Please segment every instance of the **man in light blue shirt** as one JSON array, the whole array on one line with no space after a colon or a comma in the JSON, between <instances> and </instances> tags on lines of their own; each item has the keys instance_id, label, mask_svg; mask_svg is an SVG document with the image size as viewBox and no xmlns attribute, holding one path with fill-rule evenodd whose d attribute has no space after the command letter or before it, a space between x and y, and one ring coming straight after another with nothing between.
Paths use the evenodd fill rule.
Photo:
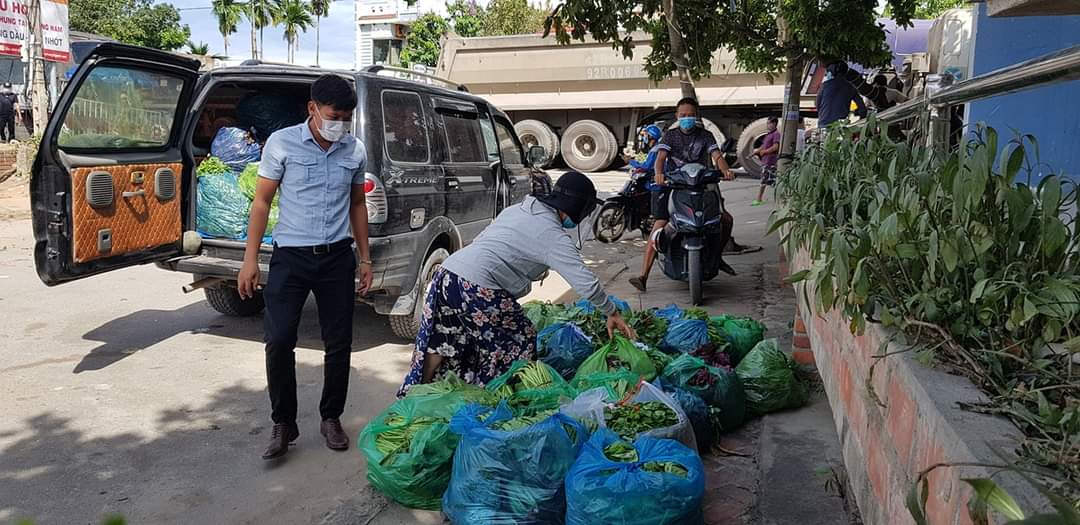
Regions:
<instances>
[{"instance_id":1,"label":"man in light blue shirt","mask_svg":"<svg viewBox=\"0 0 1080 525\"><path fill-rule=\"evenodd\" d=\"M309 294L314 293L325 350L323 391L320 403L321 431L330 449L347 450L350 442L340 423L347 395L351 353L353 311L357 294L365 294L372 281L364 185L366 154L362 143L348 133L357 103L356 94L348 80L336 75L323 75L312 86L308 121L272 133L263 149L256 192L251 209L247 243L243 265L237 280L240 297L253 298L259 281L258 255L274 195L280 191L278 222L273 232L274 250L263 295L266 304L265 317L266 366L274 427L263 459L272 459L284 455L298 436L294 350L301 313Z\"/></svg>"}]
</instances>

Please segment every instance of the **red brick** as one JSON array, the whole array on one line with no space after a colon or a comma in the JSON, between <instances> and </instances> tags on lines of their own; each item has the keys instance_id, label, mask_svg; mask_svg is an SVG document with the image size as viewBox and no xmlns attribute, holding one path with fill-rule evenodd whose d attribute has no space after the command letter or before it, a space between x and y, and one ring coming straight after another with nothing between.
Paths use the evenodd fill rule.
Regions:
<instances>
[{"instance_id":1,"label":"red brick","mask_svg":"<svg viewBox=\"0 0 1080 525\"><path fill-rule=\"evenodd\" d=\"M796 333L793 338L792 344L794 348L802 350L808 350L812 348L811 341L808 335L804 334L800 334Z\"/></svg>"},{"instance_id":2,"label":"red brick","mask_svg":"<svg viewBox=\"0 0 1080 525\"><path fill-rule=\"evenodd\" d=\"M868 433L866 443L867 445L864 451L867 471L867 475L870 481L876 499L883 504L888 500L890 491L888 486L889 474L889 466L886 458L885 449L877 433L872 431Z\"/></svg>"},{"instance_id":3,"label":"red brick","mask_svg":"<svg viewBox=\"0 0 1080 525\"><path fill-rule=\"evenodd\" d=\"M910 463L916 422L915 405L909 394L897 378L893 378L889 383L888 396L885 402L888 406L887 413L887 423L886 427L892 440L892 446L896 450L898 463L905 471Z\"/></svg>"},{"instance_id":4,"label":"red brick","mask_svg":"<svg viewBox=\"0 0 1080 525\"><path fill-rule=\"evenodd\" d=\"M793 328L795 334L807 334L806 326L801 316L797 315L795 317Z\"/></svg>"},{"instance_id":5,"label":"red brick","mask_svg":"<svg viewBox=\"0 0 1080 525\"><path fill-rule=\"evenodd\" d=\"M816 366L815 354L812 351L796 349L791 354L795 362L800 365L809 366Z\"/></svg>"}]
</instances>

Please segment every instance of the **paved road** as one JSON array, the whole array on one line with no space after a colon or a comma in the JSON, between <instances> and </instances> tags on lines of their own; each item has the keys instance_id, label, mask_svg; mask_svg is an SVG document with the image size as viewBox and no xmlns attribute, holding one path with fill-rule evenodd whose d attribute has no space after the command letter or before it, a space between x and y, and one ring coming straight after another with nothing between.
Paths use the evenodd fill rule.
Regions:
<instances>
[{"instance_id":1,"label":"paved road","mask_svg":"<svg viewBox=\"0 0 1080 525\"><path fill-rule=\"evenodd\" d=\"M0 199L0 253L0 406L0 524L29 516L41 524L91 523L106 513L121 512L133 523L439 523L438 514L407 511L374 494L366 482L362 456L356 451L327 451L318 433L317 405L321 380L321 354L313 304L306 309L297 355L301 438L283 462L265 462L258 458L269 432L260 318L229 319L213 311L198 293L185 296L180 289L191 277L146 266L128 269L53 288L42 286L33 269L29 219L11 204L26 201L7 192ZM365 423L389 403L408 365L411 346L393 336L385 319L365 307L357 309L350 394L343 422L354 438ZM776 333L784 333L792 302L781 292L763 292L764 275L775 261L775 247L731 262L745 277L716 279L706 290L712 308L764 316ZM641 248L640 237L630 235L614 245L586 244L586 257L598 271L609 276L628 265L636 267ZM762 241L767 208L745 208L755 184L741 181L724 186L738 218L736 230L742 240ZM612 282L612 290L645 307L686 300L685 284L655 279L655 292L641 298L629 293L624 272ZM625 173L606 173L594 177L602 191L613 191L622 185ZM566 284L546 285L548 296L558 296Z\"/></svg>"}]
</instances>

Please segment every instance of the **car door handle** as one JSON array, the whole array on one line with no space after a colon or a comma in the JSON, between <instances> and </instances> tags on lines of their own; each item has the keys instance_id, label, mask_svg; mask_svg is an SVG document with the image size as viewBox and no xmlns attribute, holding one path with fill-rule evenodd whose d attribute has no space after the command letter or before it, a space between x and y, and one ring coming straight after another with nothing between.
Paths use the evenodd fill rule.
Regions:
<instances>
[{"instance_id":1,"label":"car door handle","mask_svg":"<svg viewBox=\"0 0 1080 525\"><path fill-rule=\"evenodd\" d=\"M128 191L122 192L122 198L129 198L143 196L145 195L145 190L140 189L135 191Z\"/></svg>"},{"instance_id":2,"label":"car door handle","mask_svg":"<svg viewBox=\"0 0 1080 525\"><path fill-rule=\"evenodd\" d=\"M446 185L447 189L455 189L459 187L459 182L456 178L452 178L448 177L447 179L446 177Z\"/></svg>"}]
</instances>

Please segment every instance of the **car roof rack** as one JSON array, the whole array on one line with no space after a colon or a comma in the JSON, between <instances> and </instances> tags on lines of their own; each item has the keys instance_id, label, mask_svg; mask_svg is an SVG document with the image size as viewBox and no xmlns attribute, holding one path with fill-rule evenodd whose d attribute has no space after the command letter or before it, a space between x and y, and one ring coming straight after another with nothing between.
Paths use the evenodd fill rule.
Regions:
<instances>
[{"instance_id":1,"label":"car roof rack","mask_svg":"<svg viewBox=\"0 0 1080 525\"><path fill-rule=\"evenodd\" d=\"M366 67L362 70L368 73L377 75L384 72L392 74L401 78L408 78L412 80L430 83L433 81L442 84L448 88L467 93L469 93L468 89L465 85L456 83L450 80L430 74L405 68L395 67L378 64Z\"/></svg>"}]
</instances>

